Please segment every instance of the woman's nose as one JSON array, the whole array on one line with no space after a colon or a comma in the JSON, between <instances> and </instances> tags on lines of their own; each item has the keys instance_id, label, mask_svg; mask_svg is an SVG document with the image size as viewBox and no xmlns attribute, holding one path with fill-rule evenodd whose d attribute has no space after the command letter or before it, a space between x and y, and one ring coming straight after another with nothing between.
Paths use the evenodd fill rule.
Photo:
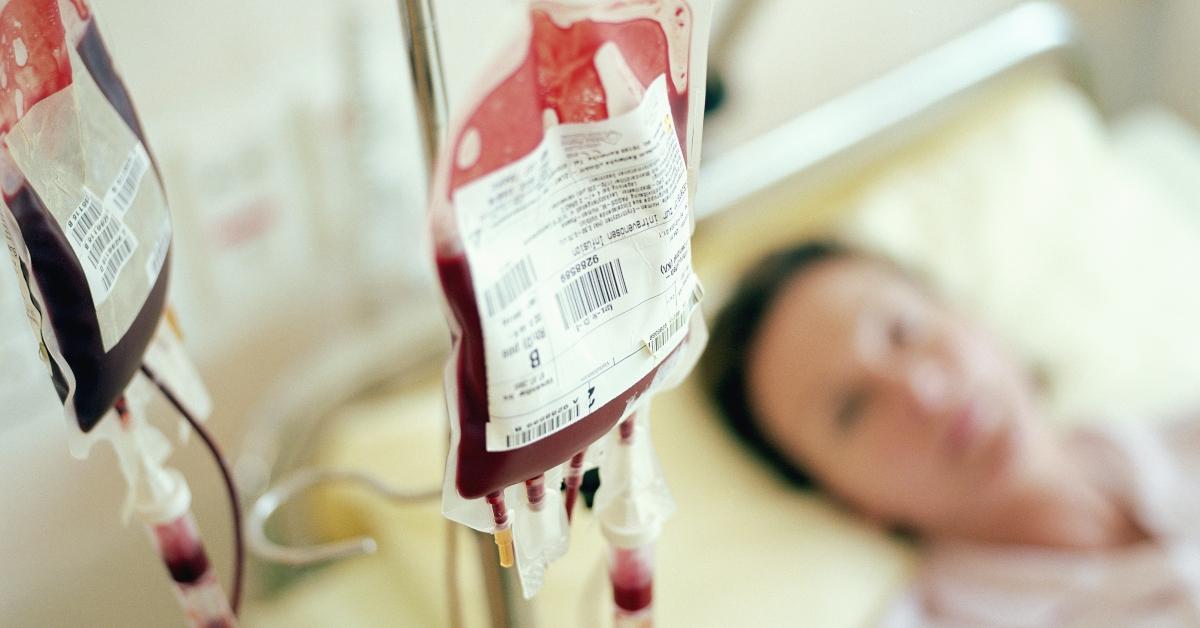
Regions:
<instances>
[{"instance_id":1,"label":"woman's nose","mask_svg":"<svg viewBox=\"0 0 1200 628\"><path fill-rule=\"evenodd\" d=\"M889 380L894 393L907 411L918 418L934 416L946 409L951 401L950 377L944 365L933 359L924 358L910 360L899 368Z\"/></svg>"},{"instance_id":2,"label":"woman's nose","mask_svg":"<svg viewBox=\"0 0 1200 628\"><path fill-rule=\"evenodd\" d=\"M927 412L939 411L945 408L950 398L950 388L949 375L941 364L932 359L919 360L910 370L909 387L913 400L921 409Z\"/></svg>"}]
</instances>

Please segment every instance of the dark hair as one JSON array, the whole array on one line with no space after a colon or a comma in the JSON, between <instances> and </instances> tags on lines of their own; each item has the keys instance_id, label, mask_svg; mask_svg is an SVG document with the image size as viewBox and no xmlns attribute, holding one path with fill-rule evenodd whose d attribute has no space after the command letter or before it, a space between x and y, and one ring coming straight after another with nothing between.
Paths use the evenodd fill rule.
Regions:
<instances>
[{"instance_id":1,"label":"dark hair","mask_svg":"<svg viewBox=\"0 0 1200 628\"><path fill-rule=\"evenodd\" d=\"M750 403L747 381L748 359L755 336L781 290L796 276L826 261L855 255L851 250L837 243L826 241L804 242L772 253L761 260L742 277L734 293L716 317L707 347L699 365L700 378L723 416L727 425L743 444L790 483L797 487L810 488L814 486L813 479L766 438Z\"/></svg>"}]
</instances>

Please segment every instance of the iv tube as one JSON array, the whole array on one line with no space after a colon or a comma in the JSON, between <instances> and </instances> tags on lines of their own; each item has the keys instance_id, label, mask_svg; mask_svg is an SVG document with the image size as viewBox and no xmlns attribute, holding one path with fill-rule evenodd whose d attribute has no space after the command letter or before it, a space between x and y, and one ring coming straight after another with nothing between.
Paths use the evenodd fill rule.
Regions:
<instances>
[{"instance_id":1,"label":"iv tube","mask_svg":"<svg viewBox=\"0 0 1200 628\"><path fill-rule=\"evenodd\" d=\"M541 474L525 481L526 493L527 500L531 510L536 512L542 510L545 496L545 474Z\"/></svg>"},{"instance_id":2,"label":"iv tube","mask_svg":"<svg viewBox=\"0 0 1200 628\"><path fill-rule=\"evenodd\" d=\"M234 558L232 590L230 605L234 613L238 613L243 589L243 576L245 560L243 527L238 493L229 468L214 439L207 430L178 399L174 393L143 363L141 370L160 391L171 405L189 424L210 451L221 473L231 510L231 520L233 531Z\"/></svg>"},{"instance_id":3,"label":"iv tube","mask_svg":"<svg viewBox=\"0 0 1200 628\"><path fill-rule=\"evenodd\" d=\"M615 628L651 628L653 624L652 607L653 597L654 547L653 535L628 545L629 539L616 544L610 537L609 573L613 591L614 621ZM619 448L630 448L634 442L636 413L619 424Z\"/></svg>"},{"instance_id":4,"label":"iv tube","mask_svg":"<svg viewBox=\"0 0 1200 628\"><path fill-rule=\"evenodd\" d=\"M172 521L147 526L151 536L163 559L175 585L176 596L191 622L198 628L233 628L238 624L205 551L193 517L190 510Z\"/></svg>"},{"instance_id":5,"label":"iv tube","mask_svg":"<svg viewBox=\"0 0 1200 628\"><path fill-rule=\"evenodd\" d=\"M572 518L575 503L577 499L582 481L583 467L586 450L586 448L574 455L571 459L564 479L565 487L565 494L564 501L567 519L569 523Z\"/></svg>"},{"instance_id":6,"label":"iv tube","mask_svg":"<svg viewBox=\"0 0 1200 628\"><path fill-rule=\"evenodd\" d=\"M235 628L237 621L209 560L190 508L191 493L179 473L151 464L143 467L142 478L134 488L145 500L139 502L137 511L164 563L173 582L177 599L192 625L198 628ZM114 405L123 430L132 428L133 423L127 403L122 396Z\"/></svg>"},{"instance_id":7,"label":"iv tube","mask_svg":"<svg viewBox=\"0 0 1200 628\"><path fill-rule=\"evenodd\" d=\"M622 446L628 446L632 443L634 431L634 422L636 415L632 415L619 425L620 444Z\"/></svg>"},{"instance_id":8,"label":"iv tube","mask_svg":"<svg viewBox=\"0 0 1200 628\"><path fill-rule=\"evenodd\" d=\"M498 549L500 565L505 568L513 567L515 560L515 553L510 521L502 490L487 494L485 499L491 507L495 524L494 537Z\"/></svg>"},{"instance_id":9,"label":"iv tube","mask_svg":"<svg viewBox=\"0 0 1200 628\"><path fill-rule=\"evenodd\" d=\"M653 626L652 609L653 597L654 543L633 548L610 547L610 577L613 588L614 614L614 625L618 628L649 628Z\"/></svg>"}]
</instances>

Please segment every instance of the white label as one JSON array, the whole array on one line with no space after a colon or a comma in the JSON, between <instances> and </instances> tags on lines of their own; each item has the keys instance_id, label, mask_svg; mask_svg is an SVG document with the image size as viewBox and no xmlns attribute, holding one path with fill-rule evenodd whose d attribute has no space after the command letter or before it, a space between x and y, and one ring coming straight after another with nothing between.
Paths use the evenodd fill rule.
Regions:
<instances>
[{"instance_id":1,"label":"white label","mask_svg":"<svg viewBox=\"0 0 1200 628\"><path fill-rule=\"evenodd\" d=\"M169 221L165 221L163 226L159 234L157 242L146 260L145 269L147 280L152 284L157 281L160 272L164 264L170 247L172 234Z\"/></svg>"},{"instance_id":2,"label":"white label","mask_svg":"<svg viewBox=\"0 0 1200 628\"><path fill-rule=\"evenodd\" d=\"M138 243L136 238L113 207L100 201L90 190L84 188L83 198L68 218L66 224L68 239L83 268L95 303L100 304L107 300L120 273L133 255Z\"/></svg>"},{"instance_id":3,"label":"white label","mask_svg":"<svg viewBox=\"0 0 1200 628\"><path fill-rule=\"evenodd\" d=\"M142 180L150 165L149 157L143 145L139 142L129 154L110 186L104 200L104 204L123 216L133 203Z\"/></svg>"},{"instance_id":4,"label":"white label","mask_svg":"<svg viewBox=\"0 0 1200 628\"><path fill-rule=\"evenodd\" d=\"M681 341L693 308L696 282L691 264L690 225L685 166L667 100L665 76L654 80L637 109L601 122L557 125L547 129L542 143L527 156L459 189L453 197L481 315L488 383L489 415L487 449L498 452L524 446L562 429L622 394L659 364Z\"/></svg>"}]
</instances>

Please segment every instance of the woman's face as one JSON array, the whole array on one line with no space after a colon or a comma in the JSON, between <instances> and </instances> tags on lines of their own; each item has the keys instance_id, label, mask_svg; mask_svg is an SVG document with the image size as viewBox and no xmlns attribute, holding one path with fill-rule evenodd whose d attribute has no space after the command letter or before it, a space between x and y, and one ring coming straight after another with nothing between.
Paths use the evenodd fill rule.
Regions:
<instances>
[{"instance_id":1,"label":"woman's face","mask_svg":"<svg viewBox=\"0 0 1200 628\"><path fill-rule=\"evenodd\" d=\"M783 288L751 346L748 381L752 404L767 437L830 491L871 517L928 532L952 528L957 520L979 512L1020 479L1032 436L1040 435L1033 421L1033 393L1027 377L988 335L941 305L896 270L870 259L840 258L806 269Z\"/></svg>"}]
</instances>

